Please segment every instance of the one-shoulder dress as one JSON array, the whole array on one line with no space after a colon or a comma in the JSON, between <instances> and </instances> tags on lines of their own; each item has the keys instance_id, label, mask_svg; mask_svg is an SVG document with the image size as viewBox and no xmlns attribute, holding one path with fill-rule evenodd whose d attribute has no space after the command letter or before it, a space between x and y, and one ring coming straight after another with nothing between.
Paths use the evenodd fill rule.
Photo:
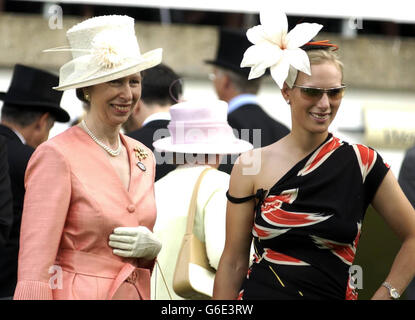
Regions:
<instances>
[{"instance_id":1,"label":"one-shoulder dress","mask_svg":"<svg viewBox=\"0 0 415 320\"><path fill-rule=\"evenodd\" d=\"M268 190L259 189L254 196L243 198L235 198L227 192L228 200L237 204L256 197L258 201L255 210L254 226L252 230L255 252L254 260L243 282L238 299L357 299L356 281L349 270L353 263L365 213L377 190L389 169L379 154L371 148L360 144L349 144L329 134L326 140L310 154L299 162Z\"/></svg>"}]
</instances>

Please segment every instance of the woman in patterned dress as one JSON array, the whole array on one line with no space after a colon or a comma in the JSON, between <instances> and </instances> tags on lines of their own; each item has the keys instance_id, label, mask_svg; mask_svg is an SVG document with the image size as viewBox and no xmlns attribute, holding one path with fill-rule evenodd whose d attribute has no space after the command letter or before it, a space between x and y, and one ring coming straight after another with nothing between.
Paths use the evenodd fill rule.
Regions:
<instances>
[{"instance_id":1,"label":"woman in patterned dress","mask_svg":"<svg viewBox=\"0 0 415 320\"><path fill-rule=\"evenodd\" d=\"M339 108L344 91L343 78L343 66L334 53L331 45L324 41L319 43L309 42L303 47L310 62L311 75L299 70L293 73L291 68L281 87L284 98L291 109L292 121L292 132L285 137L269 146L242 154L232 172L228 195L226 243L215 279L214 299L357 299L353 278L349 277L349 269L353 262L366 209L370 203L400 238L403 243L384 282L374 294L373 299L385 299L398 298L415 274L415 212L401 190L394 176L377 152L366 146L358 144L350 144L335 137L329 131L329 126L334 119ZM244 60L254 69L268 58L259 54L254 62L247 49ZM255 254L253 264L249 267L249 254L252 237L254 242ZM281 69L271 67L271 74L278 84L278 73ZM254 39L253 34L248 32L248 38Z\"/></svg>"}]
</instances>

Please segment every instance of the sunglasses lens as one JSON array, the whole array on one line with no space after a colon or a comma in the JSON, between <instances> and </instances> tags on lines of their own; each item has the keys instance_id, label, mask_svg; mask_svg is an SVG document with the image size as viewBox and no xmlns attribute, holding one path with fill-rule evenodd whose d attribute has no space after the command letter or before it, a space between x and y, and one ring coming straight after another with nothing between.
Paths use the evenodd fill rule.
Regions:
<instances>
[{"instance_id":1,"label":"sunglasses lens","mask_svg":"<svg viewBox=\"0 0 415 320\"><path fill-rule=\"evenodd\" d=\"M305 94L307 97L314 98L321 97L322 95L322 91L320 89L316 88L301 88L301 92Z\"/></svg>"},{"instance_id":2,"label":"sunglasses lens","mask_svg":"<svg viewBox=\"0 0 415 320\"><path fill-rule=\"evenodd\" d=\"M311 99L320 99L322 96L324 92L326 92L329 98L332 99L339 99L343 97L345 89L344 87L325 89L309 87L299 87L304 96Z\"/></svg>"},{"instance_id":3,"label":"sunglasses lens","mask_svg":"<svg viewBox=\"0 0 415 320\"><path fill-rule=\"evenodd\" d=\"M346 88L333 88L328 91L328 95L329 97L334 99L338 99L342 98L344 94L344 89Z\"/></svg>"}]
</instances>

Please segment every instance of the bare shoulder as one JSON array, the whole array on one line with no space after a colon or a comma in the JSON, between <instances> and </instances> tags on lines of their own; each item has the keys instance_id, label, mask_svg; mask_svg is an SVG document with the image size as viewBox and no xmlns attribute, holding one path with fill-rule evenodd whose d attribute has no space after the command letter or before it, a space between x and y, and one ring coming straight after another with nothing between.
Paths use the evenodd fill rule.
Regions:
<instances>
[{"instance_id":1,"label":"bare shoulder","mask_svg":"<svg viewBox=\"0 0 415 320\"><path fill-rule=\"evenodd\" d=\"M289 150L291 148L284 137L276 142L260 149L260 160L257 160L257 163L260 163L257 174L255 175L254 186L255 190L261 189L267 190L289 170L292 165L292 157Z\"/></svg>"},{"instance_id":2,"label":"bare shoulder","mask_svg":"<svg viewBox=\"0 0 415 320\"><path fill-rule=\"evenodd\" d=\"M229 190L230 194L235 197L244 197L248 196L252 194L254 190L254 185L255 177L258 173L260 169L261 165L261 157L262 149L254 149L247 152L241 154L237 159L232 169Z\"/></svg>"},{"instance_id":3,"label":"bare shoulder","mask_svg":"<svg viewBox=\"0 0 415 320\"><path fill-rule=\"evenodd\" d=\"M231 175L230 192L232 196L239 197L246 196L254 194L259 188L268 189L269 185L273 185L273 181L280 176L289 164L285 164L287 156L287 144L284 137L276 142L268 146L251 150L240 155L235 164Z\"/></svg>"}]
</instances>

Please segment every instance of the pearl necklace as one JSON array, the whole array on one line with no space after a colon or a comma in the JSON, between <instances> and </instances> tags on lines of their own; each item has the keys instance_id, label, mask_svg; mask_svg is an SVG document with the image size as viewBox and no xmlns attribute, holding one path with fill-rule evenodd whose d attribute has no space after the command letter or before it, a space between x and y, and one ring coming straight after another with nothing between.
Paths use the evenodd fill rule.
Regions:
<instances>
[{"instance_id":1,"label":"pearl necklace","mask_svg":"<svg viewBox=\"0 0 415 320\"><path fill-rule=\"evenodd\" d=\"M118 147L116 150L112 149L103 143L91 132L87 126L85 121L83 119L81 123L82 126L85 130L88 135L101 147L108 153L112 156L114 157L119 155L121 151L122 145L121 140L119 134L118 137Z\"/></svg>"}]
</instances>

